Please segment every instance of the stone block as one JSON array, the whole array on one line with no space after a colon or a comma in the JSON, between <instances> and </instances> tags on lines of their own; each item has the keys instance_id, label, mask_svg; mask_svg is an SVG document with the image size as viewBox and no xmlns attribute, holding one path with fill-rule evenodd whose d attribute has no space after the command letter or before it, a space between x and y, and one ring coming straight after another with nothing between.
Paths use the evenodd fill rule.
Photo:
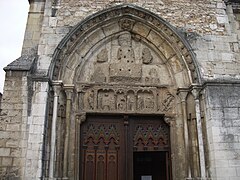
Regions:
<instances>
[{"instance_id":1,"label":"stone block","mask_svg":"<svg viewBox=\"0 0 240 180\"><path fill-rule=\"evenodd\" d=\"M152 30L151 30L148 36L147 35L147 39L151 42L156 46L158 47L162 44L164 40L162 36L158 33Z\"/></svg>"},{"instance_id":2,"label":"stone block","mask_svg":"<svg viewBox=\"0 0 240 180\"><path fill-rule=\"evenodd\" d=\"M20 131L21 125L19 124L7 124L6 132L7 131Z\"/></svg>"},{"instance_id":3,"label":"stone block","mask_svg":"<svg viewBox=\"0 0 240 180\"><path fill-rule=\"evenodd\" d=\"M133 28L133 32L136 32L140 35L144 37L147 37L148 33L149 35L150 29L148 27L143 24L139 22L135 24Z\"/></svg>"},{"instance_id":4,"label":"stone block","mask_svg":"<svg viewBox=\"0 0 240 180\"><path fill-rule=\"evenodd\" d=\"M235 58L234 59L234 54L230 53L221 53L222 57L222 61L225 62L233 62Z\"/></svg>"},{"instance_id":5,"label":"stone block","mask_svg":"<svg viewBox=\"0 0 240 180\"><path fill-rule=\"evenodd\" d=\"M13 166L17 166L17 167L21 166L22 162L22 158L13 158Z\"/></svg>"},{"instance_id":6,"label":"stone block","mask_svg":"<svg viewBox=\"0 0 240 180\"><path fill-rule=\"evenodd\" d=\"M239 117L238 114L238 108L224 108L224 117L227 121L229 118L229 120L233 119L237 119Z\"/></svg>"},{"instance_id":7,"label":"stone block","mask_svg":"<svg viewBox=\"0 0 240 180\"><path fill-rule=\"evenodd\" d=\"M52 27L56 27L57 23L57 18L55 17L49 17L49 26Z\"/></svg>"},{"instance_id":8,"label":"stone block","mask_svg":"<svg viewBox=\"0 0 240 180\"><path fill-rule=\"evenodd\" d=\"M10 148L0 148L0 156L9 156L10 154Z\"/></svg>"},{"instance_id":9,"label":"stone block","mask_svg":"<svg viewBox=\"0 0 240 180\"><path fill-rule=\"evenodd\" d=\"M229 166L232 167L240 167L240 160L229 160Z\"/></svg>"},{"instance_id":10,"label":"stone block","mask_svg":"<svg viewBox=\"0 0 240 180\"><path fill-rule=\"evenodd\" d=\"M32 124L37 125L44 125L45 118L40 116L41 117L37 116L34 116L32 122Z\"/></svg>"},{"instance_id":11,"label":"stone block","mask_svg":"<svg viewBox=\"0 0 240 180\"><path fill-rule=\"evenodd\" d=\"M217 177L229 177L229 174L231 178L232 176L235 177L237 176L236 169L236 168L225 167L221 168L216 168Z\"/></svg>"},{"instance_id":12,"label":"stone block","mask_svg":"<svg viewBox=\"0 0 240 180\"><path fill-rule=\"evenodd\" d=\"M6 147L14 148L19 147L19 140L8 139L6 142Z\"/></svg>"},{"instance_id":13,"label":"stone block","mask_svg":"<svg viewBox=\"0 0 240 180\"><path fill-rule=\"evenodd\" d=\"M13 157L21 157L21 148L11 148L10 156Z\"/></svg>"},{"instance_id":14,"label":"stone block","mask_svg":"<svg viewBox=\"0 0 240 180\"><path fill-rule=\"evenodd\" d=\"M224 24L228 23L228 17L225 15L217 15L217 22L220 24Z\"/></svg>"},{"instance_id":15,"label":"stone block","mask_svg":"<svg viewBox=\"0 0 240 180\"><path fill-rule=\"evenodd\" d=\"M12 166L13 160L12 158L8 157L3 157L2 160L2 165L5 166Z\"/></svg>"},{"instance_id":16,"label":"stone block","mask_svg":"<svg viewBox=\"0 0 240 180\"><path fill-rule=\"evenodd\" d=\"M46 104L35 104L35 105L32 110L32 115L35 116L40 116L44 114L45 114L46 110Z\"/></svg>"},{"instance_id":17,"label":"stone block","mask_svg":"<svg viewBox=\"0 0 240 180\"><path fill-rule=\"evenodd\" d=\"M106 36L108 36L112 34L114 34L118 32L119 32L120 27L119 27L118 23L113 23L102 27L103 31Z\"/></svg>"}]
</instances>

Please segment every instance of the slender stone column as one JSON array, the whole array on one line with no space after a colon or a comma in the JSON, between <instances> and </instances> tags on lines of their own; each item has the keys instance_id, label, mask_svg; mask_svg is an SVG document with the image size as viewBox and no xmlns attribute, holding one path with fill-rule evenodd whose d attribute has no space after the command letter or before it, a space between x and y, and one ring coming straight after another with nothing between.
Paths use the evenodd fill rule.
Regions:
<instances>
[{"instance_id":1,"label":"slender stone column","mask_svg":"<svg viewBox=\"0 0 240 180\"><path fill-rule=\"evenodd\" d=\"M58 100L61 88L62 81L53 81L52 84L54 92L53 112L52 121L51 138L51 142L50 157L49 174L49 178L52 179L54 178L54 166L55 160L56 138L56 126L57 116Z\"/></svg>"},{"instance_id":2,"label":"slender stone column","mask_svg":"<svg viewBox=\"0 0 240 180\"><path fill-rule=\"evenodd\" d=\"M202 126L201 118L200 107L200 102L199 98L200 90L201 90L199 86L193 86L192 91L193 97L194 95L195 105L196 116L197 126L197 131L199 151L200 170L200 174L201 178L205 178L206 176L205 158L204 149L203 141Z\"/></svg>"},{"instance_id":3,"label":"slender stone column","mask_svg":"<svg viewBox=\"0 0 240 180\"><path fill-rule=\"evenodd\" d=\"M187 88L182 88L178 90L178 96L179 96L181 100L182 114L183 119L184 133L185 152L186 166L186 175L188 176L187 179L191 179L191 175L189 159L189 136L187 120L187 101L186 103L187 96L189 92L189 89Z\"/></svg>"},{"instance_id":4,"label":"slender stone column","mask_svg":"<svg viewBox=\"0 0 240 180\"><path fill-rule=\"evenodd\" d=\"M72 96L74 88L74 85L64 85L64 89L66 94L67 99L66 102L66 129L64 145L64 158L63 171L63 175L64 179L67 179L68 177L68 173L69 155L68 151L69 147L69 139L70 129L71 123L70 125L71 118L71 114Z\"/></svg>"}]
</instances>

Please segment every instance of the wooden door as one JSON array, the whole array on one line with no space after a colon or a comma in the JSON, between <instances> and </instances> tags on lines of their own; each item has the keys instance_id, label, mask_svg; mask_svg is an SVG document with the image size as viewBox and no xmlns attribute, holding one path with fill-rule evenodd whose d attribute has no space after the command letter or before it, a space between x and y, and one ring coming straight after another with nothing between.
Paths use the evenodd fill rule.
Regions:
<instances>
[{"instance_id":1,"label":"wooden door","mask_svg":"<svg viewBox=\"0 0 240 180\"><path fill-rule=\"evenodd\" d=\"M170 180L168 175L169 171L169 159L163 160L162 156L163 151L166 157L169 152L169 129L160 117L134 117L112 116L102 115L100 116L88 116L86 122L81 127L81 145L80 149L81 153L80 167L81 177L82 180L132 180L137 178L134 175L134 162L136 158L134 160L134 154L146 152L153 157L160 155L158 158L160 164L160 160L166 163L164 171L165 177L166 178L161 180ZM161 165L157 163L158 161L154 161L155 165L157 166ZM163 175L158 175L155 177L163 177Z\"/></svg>"},{"instance_id":2,"label":"wooden door","mask_svg":"<svg viewBox=\"0 0 240 180\"><path fill-rule=\"evenodd\" d=\"M170 155L170 129L168 125L164 121L163 116L134 116L129 118L130 124L131 137L132 141L133 167L133 171L132 179L136 180L140 180L144 177L151 177L151 180L171 180L171 163L169 153Z\"/></svg>"},{"instance_id":3,"label":"wooden door","mask_svg":"<svg viewBox=\"0 0 240 180\"><path fill-rule=\"evenodd\" d=\"M81 149L80 147L81 155L81 176L83 180L125 180L124 172L125 156L125 147L126 145L124 139L124 122L121 117L115 116L88 116L87 121L82 125L81 130L81 136L82 134L81 143Z\"/></svg>"}]
</instances>

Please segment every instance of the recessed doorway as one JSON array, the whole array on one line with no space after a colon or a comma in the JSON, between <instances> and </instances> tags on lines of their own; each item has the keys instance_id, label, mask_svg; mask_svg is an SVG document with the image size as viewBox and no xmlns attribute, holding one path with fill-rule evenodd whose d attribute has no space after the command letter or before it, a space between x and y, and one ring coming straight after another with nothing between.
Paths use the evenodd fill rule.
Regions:
<instances>
[{"instance_id":1,"label":"recessed doorway","mask_svg":"<svg viewBox=\"0 0 240 180\"><path fill-rule=\"evenodd\" d=\"M134 176L134 180L169 180L168 173L168 153L164 151L163 152L159 151L160 152L134 152L133 155L133 162Z\"/></svg>"}]
</instances>

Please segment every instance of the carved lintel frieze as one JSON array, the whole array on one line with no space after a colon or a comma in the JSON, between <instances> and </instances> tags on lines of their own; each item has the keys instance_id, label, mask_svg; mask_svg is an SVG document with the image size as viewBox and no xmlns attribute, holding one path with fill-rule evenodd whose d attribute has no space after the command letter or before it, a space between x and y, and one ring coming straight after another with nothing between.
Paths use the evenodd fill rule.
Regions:
<instances>
[{"instance_id":1,"label":"carved lintel frieze","mask_svg":"<svg viewBox=\"0 0 240 180\"><path fill-rule=\"evenodd\" d=\"M131 113L161 113L165 114L170 113L174 113L174 108L176 104L175 96L169 91L167 87L152 87L132 86L118 85L120 86L113 85L115 86L109 85L93 85L89 86L85 86L89 88L84 91L78 92L79 96L78 95L79 101L79 107L81 106L80 112L115 112L126 113L124 112Z\"/></svg>"}]
</instances>

